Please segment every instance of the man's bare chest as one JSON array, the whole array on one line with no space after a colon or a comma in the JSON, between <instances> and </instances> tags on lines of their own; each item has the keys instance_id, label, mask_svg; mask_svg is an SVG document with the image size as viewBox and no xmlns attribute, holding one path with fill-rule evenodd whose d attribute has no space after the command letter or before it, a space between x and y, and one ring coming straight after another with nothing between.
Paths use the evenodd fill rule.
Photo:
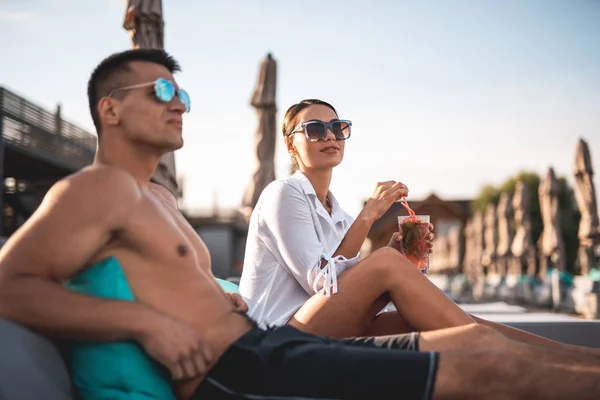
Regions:
<instances>
[{"instance_id":1,"label":"man's bare chest","mask_svg":"<svg viewBox=\"0 0 600 400\"><path fill-rule=\"evenodd\" d=\"M165 201L150 194L143 198L130 217L125 229L120 236L122 244L157 262L173 262L191 264L199 268L208 268L210 260L206 246L181 213Z\"/></svg>"}]
</instances>

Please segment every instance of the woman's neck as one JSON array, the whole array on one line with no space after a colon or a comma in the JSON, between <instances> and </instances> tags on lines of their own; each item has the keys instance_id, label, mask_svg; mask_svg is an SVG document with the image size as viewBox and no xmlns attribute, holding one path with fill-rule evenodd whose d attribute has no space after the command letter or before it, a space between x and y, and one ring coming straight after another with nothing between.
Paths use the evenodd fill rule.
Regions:
<instances>
[{"instance_id":1,"label":"woman's neck","mask_svg":"<svg viewBox=\"0 0 600 400\"><path fill-rule=\"evenodd\" d=\"M318 171L312 170L305 170L301 171L308 179L312 185L319 200L328 211L332 208L327 203L327 196L329 192L329 187L331 182L332 174L332 170L330 169L328 170L322 170Z\"/></svg>"}]
</instances>

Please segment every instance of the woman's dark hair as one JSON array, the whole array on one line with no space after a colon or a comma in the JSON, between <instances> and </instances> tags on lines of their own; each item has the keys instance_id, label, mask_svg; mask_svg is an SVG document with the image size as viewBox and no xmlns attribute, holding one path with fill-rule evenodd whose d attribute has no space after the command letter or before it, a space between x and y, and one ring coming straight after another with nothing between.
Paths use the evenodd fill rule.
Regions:
<instances>
[{"instance_id":1,"label":"woman's dark hair","mask_svg":"<svg viewBox=\"0 0 600 400\"><path fill-rule=\"evenodd\" d=\"M312 105L322 105L327 107L334 111L337 116L337 110L330 104L324 101L316 99L307 99L300 102L289 107L285 114L283 121L282 128L282 132L284 136L289 136L298 123L297 118L299 112L308 107Z\"/></svg>"}]
</instances>

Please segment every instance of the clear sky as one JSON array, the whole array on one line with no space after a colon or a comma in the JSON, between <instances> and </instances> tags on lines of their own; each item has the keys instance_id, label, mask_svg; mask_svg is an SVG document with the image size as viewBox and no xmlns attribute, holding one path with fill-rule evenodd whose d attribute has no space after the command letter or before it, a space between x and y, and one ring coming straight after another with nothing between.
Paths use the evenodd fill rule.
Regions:
<instances>
[{"instance_id":1,"label":"clear sky","mask_svg":"<svg viewBox=\"0 0 600 400\"><path fill-rule=\"evenodd\" d=\"M184 66L178 80L192 95L192 112L184 119L185 148L176 154L178 174L184 178L185 208L211 207L216 195L223 206L237 206L254 167L253 140L257 120L249 101L261 59L270 51L278 63L278 127L288 106L304 98L321 98L335 105L342 118L353 120L353 136L347 143L345 160L334 174L332 189L345 208L355 215L378 180L399 179L409 186L413 200L434 192L444 198L471 198L485 182L495 184L524 168L543 173L548 166L571 179L575 148L579 136L588 140L596 168L600 168L600 0L545 0L365 1L163 0L166 24L165 46ZM92 131L93 126L87 109L86 84L91 70L107 54L129 48L129 36L122 28L126 0L0 0L0 84L51 110L61 101L64 117ZM279 137L276 159L278 177L288 174L289 158Z\"/></svg>"}]
</instances>

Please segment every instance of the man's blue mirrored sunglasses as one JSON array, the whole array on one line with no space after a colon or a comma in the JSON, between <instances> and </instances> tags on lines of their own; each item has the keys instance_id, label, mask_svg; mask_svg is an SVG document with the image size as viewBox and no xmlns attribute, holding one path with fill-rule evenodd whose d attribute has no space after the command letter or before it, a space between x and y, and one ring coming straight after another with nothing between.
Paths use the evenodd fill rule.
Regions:
<instances>
[{"instance_id":1,"label":"man's blue mirrored sunglasses","mask_svg":"<svg viewBox=\"0 0 600 400\"><path fill-rule=\"evenodd\" d=\"M191 107L191 102L189 94L183 89L176 90L174 83L164 78L158 78L156 81L134 85L112 90L107 97L111 97L115 92L153 86L153 90L156 97L159 101L166 103L170 102L174 97L176 93L179 99L184 105L186 109L186 112L189 112Z\"/></svg>"}]
</instances>

